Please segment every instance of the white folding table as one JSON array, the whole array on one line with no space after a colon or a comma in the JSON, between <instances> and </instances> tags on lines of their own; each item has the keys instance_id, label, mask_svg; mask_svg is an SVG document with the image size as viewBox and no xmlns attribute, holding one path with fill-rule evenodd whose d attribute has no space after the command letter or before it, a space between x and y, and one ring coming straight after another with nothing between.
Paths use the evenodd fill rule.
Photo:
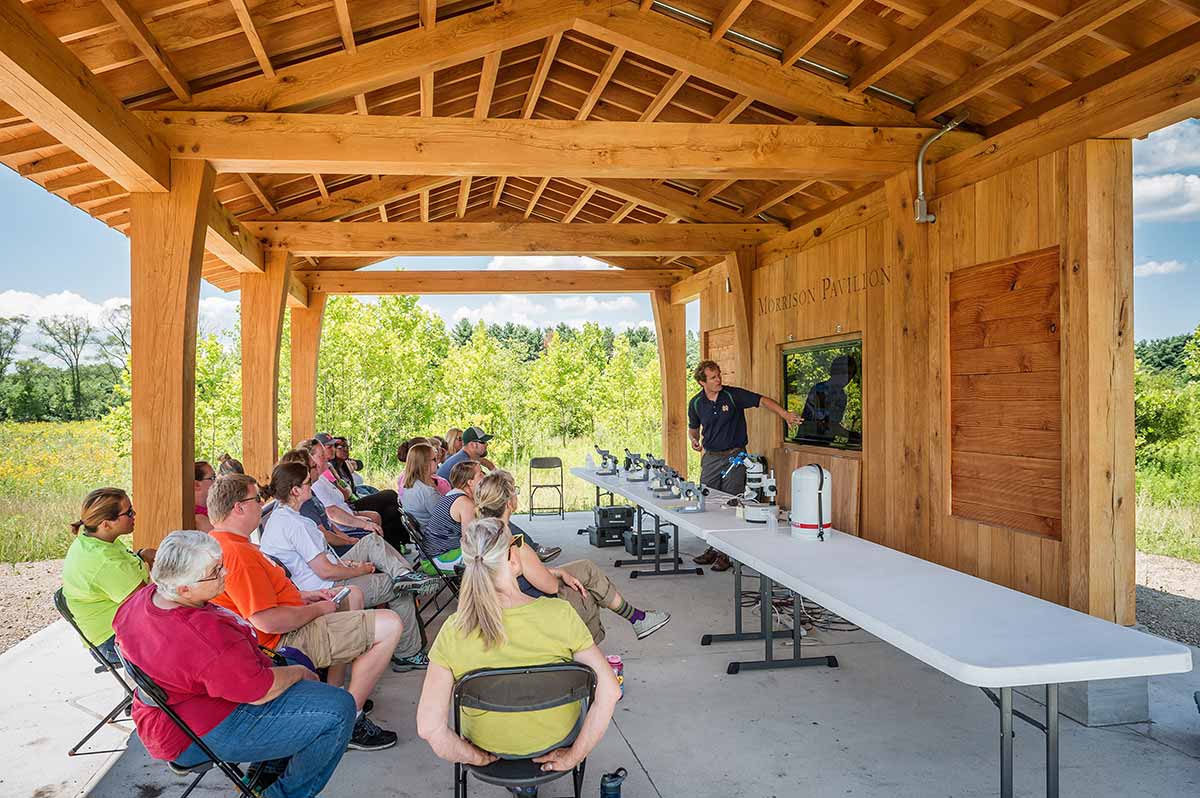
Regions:
<instances>
[{"instance_id":1,"label":"white folding table","mask_svg":"<svg viewBox=\"0 0 1200 798\"><path fill-rule=\"evenodd\" d=\"M711 533L708 543L797 594L803 595L887 642L961 682L982 688L999 708L1001 719L1000 788L1002 798L1011 798L1013 765L1012 724L1014 714L1045 732L1047 764L1046 791L1051 798L1058 795L1058 685L1062 683L1187 672L1192 666L1190 650L1185 646L1054 604L850 535L832 532L824 542L793 539L785 527L778 534L760 530ZM1012 710L1012 688L1046 685L1046 723Z\"/></svg>"}]
</instances>

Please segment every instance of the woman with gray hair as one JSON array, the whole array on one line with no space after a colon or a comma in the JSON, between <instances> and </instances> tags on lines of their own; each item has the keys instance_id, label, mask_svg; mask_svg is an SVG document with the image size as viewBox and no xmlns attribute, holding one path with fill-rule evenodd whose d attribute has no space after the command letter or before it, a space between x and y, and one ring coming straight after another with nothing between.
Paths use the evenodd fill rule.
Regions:
<instances>
[{"instance_id":1,"label":"woman with gray hair","mask_svg":"<svg viewBox=\"0 0 1200 798\"><path fill-rule=\"evenodd\" d=\"M355 701L347 691L319 682L314 672L301 665L276 666L259 647L253 628L230 612L208 602L224 590L225 571L218 542L200 531L176 531L167 536L158 550L151 576L155 583L138 590L118 610L114 623L118 645L124 657L138 666L167 693L167 702L221 759L237 762L287 761L281 776L261 794L270 798L311 798L318 795L333 773L351 736L356 714ZM141 739L151 756L187 767L205 761L205 755L161 710L135 699L132 714Z\"/></svg>"},{"instance_id":2,"label":"woman with gray hair","mask_svg":"<svg viewBox=\"0 0 1200 798\"><path fill-rule=\"evenodd\" d=\"M544 771L569 771L585 758L605 734L620 693L613 671L576 612L566 602L550 597L532 598L521 591L516 582L523 572L523 538L513 536L499 519L481 519L471 522L461 534L464 571L458 611L446 620L430 652L431 660L417 710L418 733L443 760L481 766L492 763L499 755L509 758L534 757ZM455 735L449 726L449 708L455 680L476 669L541 665L573 660L591 668L598 678L595 697L573 742L566 743L580 716L579 703L530 712L504 713L474 710L462 716L463 739Z\"/></svg>"}]
</instances>

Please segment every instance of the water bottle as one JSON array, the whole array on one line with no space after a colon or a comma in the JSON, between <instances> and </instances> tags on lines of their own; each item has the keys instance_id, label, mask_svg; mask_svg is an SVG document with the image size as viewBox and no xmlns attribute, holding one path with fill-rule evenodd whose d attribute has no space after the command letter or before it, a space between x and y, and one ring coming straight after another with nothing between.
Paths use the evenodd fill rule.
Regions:
<instances>
[{"instance_id":1,"label":"water bottle","mask_svg":"<svg viewBox=\"0 0 1200 798\"><path fill-rule=\"evenodd\" d=\"M628 775L626 770L622 767L611 773L602 775L600 782L600 798L620 798L621 794L621 785Z\"/></svg>"},{"instance_id":2,"label":"water bottle","mask_svg":"<svg viewBox=\"0 0 1200 798\"><path fill-rule=\"evenodd\" d=\"M766 527L768 532L775 533L778 531L778 514L776 508L771 508L766 519Z\"/></svg>"}]
</instances>

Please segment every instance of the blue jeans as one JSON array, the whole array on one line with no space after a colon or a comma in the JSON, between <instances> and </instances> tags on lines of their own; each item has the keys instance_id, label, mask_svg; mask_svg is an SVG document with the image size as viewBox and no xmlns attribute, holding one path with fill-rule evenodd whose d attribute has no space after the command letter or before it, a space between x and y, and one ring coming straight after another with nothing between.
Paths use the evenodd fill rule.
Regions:
<instances>
[{"instance_id":1,"label":"blue jeans","mask_svg":"<svg viewBox=\"0 0 1200 798\"><path fill-rule=\"evenodd\" d=\"M271 798L314 798L330 779L345 751L355 723L356 709L353 697L346 690L319 682L303 681L294 685L280 696L263 705L242 704L202 738L219 758L239 763L290 758L285 772L263 795ZM175 761L184 767L198 764L208 759L194 742Z\"/></svg>"}]
</instances>

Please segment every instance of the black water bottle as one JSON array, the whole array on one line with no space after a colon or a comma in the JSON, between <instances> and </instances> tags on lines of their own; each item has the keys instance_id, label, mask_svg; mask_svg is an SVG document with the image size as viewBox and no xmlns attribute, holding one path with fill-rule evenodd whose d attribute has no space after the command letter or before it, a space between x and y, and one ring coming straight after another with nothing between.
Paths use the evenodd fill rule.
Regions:
<instances>
[{"instance_id":1,"label":"black water bottle","mask_svg":"<svg viewBox=\"0 0 1200 798\"><path fill-rule=\"evenodd\" d=\"M621 786L627 776L627 771L623 768L618 768L615 772L603 775L600 781L600 798L621 798Z\"/></svg>"}]
</instances>

